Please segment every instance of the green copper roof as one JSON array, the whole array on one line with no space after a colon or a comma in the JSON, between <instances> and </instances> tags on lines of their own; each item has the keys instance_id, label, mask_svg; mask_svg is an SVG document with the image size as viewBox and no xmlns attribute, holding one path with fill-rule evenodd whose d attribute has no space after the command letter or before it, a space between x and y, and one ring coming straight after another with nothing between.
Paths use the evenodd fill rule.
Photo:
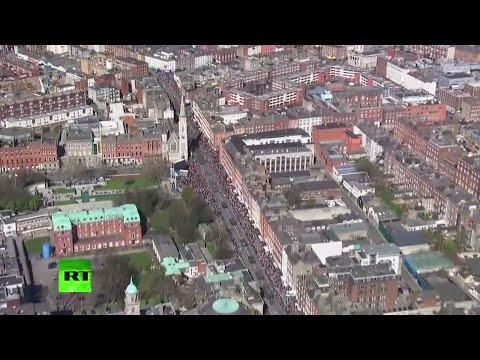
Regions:
<instances>
[{"instance_id":1,"label":"green copper roof","mask_svg":"<svg viewBox=\"0 0 480 360\"><path fill-rule=\"evenodd\" d=\"M170 257L166 257L162 259L162 265L165 269L165 276L179 275L181 274L181 270L186 269L188 269L190 266L189 262L183 261L181 261L177 262L174 258Z\"/></svg>"},{"instance_id":2,"label":"green copper roof","mask_svg":"<svg viewBox=\"0 0 480 360\"><path fill-rule=\"evenodd\" d=\"M59 212L52 214L52 219L54 231L71 230L73 225L100 221L111 220L121 218L125 223L140 222L140 217L138 211L135 205L131 204L126 204L117 208L97 209L83 211L65 212Z\"/></svg>"},{"instance_id":3,"label":"green copper roof","mask_svg":"<svg viewBox=\"0 0 480 360\"><path fill-rule=\"evenodd\" d=\"M204 276L204 279L206 283L215 283L219 282L226 281L233 279L233 277L231 273L227 272L228 273L211 274Z\"/></svg>"},{"instance_id":4,"label":"green copper roof","mask_svg":"<svg viewBox=\"0 0 480 360\"><path fill-rule=\"evenodd\" d=\"M232 299L228 299L224 298L226 299L219 299L215 301L212 305L213 310L218 313L221 314L230 314L234 313L238 310L240 306L238 302Z\"/></svg>"},{"instance_id":5,"label":"green copper roof","mask_svg":"<svg viewBox=\"0 0 480 360\"><path fill-rule=\"evenodd\" d=\"M127 287L126 292L131 295L136 295L138 293L138 289L137 288L133 283L133 279L131 276L131 280L130 283Z\"/></svg>"}]
</instances>

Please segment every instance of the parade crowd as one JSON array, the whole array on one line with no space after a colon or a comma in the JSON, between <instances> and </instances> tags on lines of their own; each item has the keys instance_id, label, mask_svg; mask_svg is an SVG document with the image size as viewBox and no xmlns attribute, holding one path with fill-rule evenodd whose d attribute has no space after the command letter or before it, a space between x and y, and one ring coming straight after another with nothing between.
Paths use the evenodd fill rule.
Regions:
<instances>
[{"instance_id":1,"label":"parade crowd","mask_svg":"<svg viewBox=\"0 0 480 360\"><path fill-rule=\"evenodd\" d=\"M287 297L287 291L291 289L285 287L282 282L280 269L275 266L273 257L271 253L266 251L266 244L259 238L260 232L253 225L249 218L247 209L235 193L228 176L220 161L219 152L216 150L200 135L197 147L205 156L206 163L211 170L208 177L215 180L228 200L229 205L234 212L234 217L240 230L244 235L255 254L255 258L259 261L260 265L271 288L274 292L273 296L279 299L285 313L289 315L298 315L302 313L297 310L294 299ZM221 203L215 199L213 194L212 189L202 171L201 166L193 156L189 161L188 175L177 184L181 187L189 185L204 199L214 214L216 218L221 218L222 214ZM175 90L173 95L175 100L179 99L178 89L172 75L161 75L163 81L169 88ZM233 246L238 257L241 258L240 249L241 245L240 241L235 241L232 236ZM193 132L200 134L199 126L192 121L189 121L189 125L193 125Z\"/></svg>"},{"instance_id":2,"label":"parade crowd","mask_svg":"<svg viewBox=\"0 0 480 360\"><path fill-rule=\"evenodd\" d=\"M246 207L240 202L231 185L227 174L220 162L219 153L210 146L202 137L198 144L198 149L205 155L205 159L212 172L209 176L216 181L228 200L230 206L234 212L234 218L254 252L264 272L266 279L276 294L286 314L299 314L295 306L295 302L290 298L286 294L288 290L283 284L281 277L281 271L275 266L272 254L265 250L265 244L259 238L260 232L253 225L249 218ZM196 192L202 196L214 213L215 217L220 218L222 214L221 203L215 199L208 181L202 172L200 165L196 159L190 159L188 175L186 181L186 185L190 185ZM236 252L237 256L241 258L240 249L241 243L234 241L233 245Z\"/></svg>"}]
</instances>

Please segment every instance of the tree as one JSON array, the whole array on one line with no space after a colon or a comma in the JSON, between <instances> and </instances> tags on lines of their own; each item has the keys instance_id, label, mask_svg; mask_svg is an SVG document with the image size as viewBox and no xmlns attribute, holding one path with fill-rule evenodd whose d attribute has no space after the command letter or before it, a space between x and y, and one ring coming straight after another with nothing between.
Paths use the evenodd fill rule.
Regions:
<instances>
[{"instance_id":1,"label":"tree","mask_svg":"<svg viewBox=\"0 0 480 360\"><path fill-rule=\"evenodd\" d=\"M169 221L169 215L167 211L163 210L162 211L158 211L153 214L151 218L151 226L156 230L161 232L162 233L169 233L170 228Z\"/></svg>"},{"instance_id":2,"label":"tree","mask_svg":"<svg viewBox=\"0 0 480 360\"><path fill-rule=\"evenodd\" d=\"M177 231L187 222L188 213L187 209L183 200L179 199L172 201L168 209L168 217L170 226Z\"/></svg>"},{"instance_id":3,"label":"tree","mask_svg":"<svg viewBox=\"0 0 480 360\"><path fill-rule=\"evenodd\" d=\"M164 181L169 175L169 167L167 162L163 158L159 157L156 157L147 159L142 169L142 175L146 178L151 181L160 182Z\"/></svg>"},{"instance_id":4,"label":"tree","mask_svg":"<svg viewBox=\"0 0 480 360\"><path fill-rule=\"evenodd\" d=\"M162 300L168 298L168 294L171 290L172 286L171 282L173 281L170 277L166 277L163 267L152 271L145 272L141 275L138 286L143 298L148 300L154 297L157 297Z\"/></svg>"},{"instance_id":5,"label":"tree","mask_svg":"<svg viewBox=\"0 0 480 360\"><path fill-rule=\"evenodd\" d=\"M105 258L102 269L95 271L95 278L99 285L94 287L97 289L97 297L102 298L106 301L111 302L123 302L125 289L129 283L131 276L135 277L139 276L137 271L129 262L127 257L110 255Z\"/></svg>"},{"instance_id":6,"label":"tree","mask_svg":"<svg viewBox=\"0 0 480 360\"><path fill-rule=\"evenodd\" d=\"M190 219L195 227L202 223L210 224L214 221L214 217L212 211L203 199L199 195L195 195L190 202L189 211Z\"/></svg>"},{"instance_id":7,"label":"tree","mask_svg":"<svg viewBox=\"0 0 480 360\"><path fill-rule=\"evenodd\" d=\"M187 218L184 224L176 229L177 233L177 238L179 243L184 245L195 241L196 239L196 233L197 229L196 228L188 218Z\"/></svg>"},{"instance_id":8,"label":"tree","mask_svg":"<svg viewBox=\"0 0 480 360\"><path fill-rule=\"evenodd\" d=\"M289 207L292 208L299 206L301 202L300 192L299 191L296 187L292 186L291 187L284 191L284 196L287 201Z\"/></svg>"},{"instance_id":9,"label":"tree","mask_svg":"<svg viewBox=\"0 0 480 360\"><path fill-rule=\"evenodd\" d=\"M33 178L27 178L27 173L21 173L21 176L13 177L4 176L0 177L0 210L6 209L11 210L16 212L21 211L36 211L40 207L41 201L41 195L37 194L33 195L24 189L25 184L29 183L35 179Z\"/></svg>"},{"instance_id":10,"label":"tree","mask_svg":"<svg viewBox=\"0 0 480 360\"><path fill-rule=\"evenodd\" d=\"M135 204L141 213L146 217L148 217L152 215L160 201L159 192L155 189L136 189L132 190L127 188L124 194L118 197L114 202L118 206L129 203L131 204Z\"/></svg>"},{"instance_id":11,"label":"tree","mask_svg":"<svg viewBox=\"0 0 480 360\"><path fill-rule=\"evenodd\" d=\"M367 159L363 158L358 161L357 166L358 170L368 173L368 174L372 179L376 180L382 177L382 173L376 164L375 164L371 162Z\"/></svg>"},{"instance_id":12,"label":"tree","mask_svg":"<svg viewBox=\"0 0 480 360\"><path fill-rule=\"evenodd\" d=\"M187 207L190 207L192 201L195 196L196 198L196 194L191 186L188 186L184 188L181 193L181 198L184 200Z\"/></svg>"},{"instance_id":13,"label":"tree","mask_svg":"<svg viewBox=\"0 0 480 360\"><path fill-rule=\"evenodd\" d=\"M217 246L223 243L226 243L228 239L228 233L226 228L224 224L222 223L217 222L213 222L210 226L210 227L205 237L205 241L208 242L212 242Z\"/></svg>"},{"instance_id":14,"label":"tree","mask_svg":"<svg viewBox=\"0 0 480 360\"><path fill-rule=\"evenodd\" d=\"M88 170L84 164L76 163L71 163L64 168L63 172L67 178L68 181L73 184L77 183L78 180L85 180L89 179L93 177L93 170L89 169Z\"/></svg>"},{"instance_id":15,"label":"tree","mask_svg":"<svg viewBox=\"0 0 480 360\"><path fill-rule=\"evenodd\" d=\"M94 170L94 172L95 176L100 177L106 178L116 173L116 170L113 168L108 166L104 163L99 164Z\"/></svg>"},{"instance_id":16,"label":"tree","mask_svg":"<svg viewBox=\"0 0 480 360\"><path fill-rule=\"evenodd\" d=\"M221 260L228 259L232 258L234 254L232 250L228 244L226 243L222 243L218 245L217 244L215 251L214 258L218 260Z\"/></svg>"}]
</instances>

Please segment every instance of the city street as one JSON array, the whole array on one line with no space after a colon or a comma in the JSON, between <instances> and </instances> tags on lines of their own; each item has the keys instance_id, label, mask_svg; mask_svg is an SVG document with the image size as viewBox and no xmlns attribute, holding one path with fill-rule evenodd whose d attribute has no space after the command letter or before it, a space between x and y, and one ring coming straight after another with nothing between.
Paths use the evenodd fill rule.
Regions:
<instances>
[{"instance_id":1,"label":"city street","mask_svg":"<svg viewBox=\"0 0 480 360\"><path fill-rule=\"evenodd\" d=\"M260 273L264 279L264 275L262 269L257 264L258 260L255 256L255 253L244 236L240 227L238 224L232 225L231 220L236 220L228 200L220 186L218 186L214 178L207 175L213 173L213 169L211 169L207 161L204 164L200 166L213 191L214 195L220 204L225 203L229 205L226 209L222 206L221 211L226 227L229 229L232 236L232 240L239 245L240 254L244 263L254 280L258 282L260 286L267 288L270 293L273 291L267 281L258 279L257 273ZM275 297L271 300L264 298L264 299L272 314L285 314L279 301ZM253 258L255 260L254 264L249 260ZM257 241L260 242L260 241L257 237Z\"/></svg>"},{"instance_id":2,"label":"city street","mask_svg":"<svg viewBox=\"0 0 480 360\"><path fill-rule=\"evenodd\" d=\"M287 308L289 314L298 313L292 300L286 298L286 290L281 282L279 271L274 265L270 255L265 252L263 244L255 233L259 230L254 228L247 217L246 210L237 200L226 182L225 174L218 165L214 162L218 160L213 153L213 148L207 142L203 146L205 164L199 166L195 178L201 174L198 185L203 184L196 190L201 192L210 205L217 208L217 214L222 216L227 222L227 226L231 233L234 246L238 254L243 260L253 277L263 289L263 297L268 307L269 314L287 314ZM172 84L172 78L166 78L163 84L168 91L176 111L179 106L179 89ZM193 120L192 112L189 112L187 117L190 127L189 133L195 133L199 130ZM223 187L219 186L217 175L224 180ZM222 210L222 200L226 200L227 208ZM192 154L198 146L191 146ZM234 219L236 224L232 225L229 219ZM250 263L251 258L255 260L255 264ZM189 175L193 172L194 168L190 168ZM202 139L199 138L195 140L201 143Z\"/></svg>"}]
</instances>

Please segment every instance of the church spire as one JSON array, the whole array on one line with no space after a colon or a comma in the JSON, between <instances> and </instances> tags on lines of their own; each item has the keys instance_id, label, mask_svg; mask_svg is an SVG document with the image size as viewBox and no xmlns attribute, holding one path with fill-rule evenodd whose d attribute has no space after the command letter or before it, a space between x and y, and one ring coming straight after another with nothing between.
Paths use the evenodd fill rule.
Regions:
<instances>
[{"instance_id":1,"label":"church spire","mask_svg":"<svg viewBox=\"0 0 480 360\"><path fill-rule=\"evenodd\" d=\"M185 101L183 93L181 96L180 107L179 118L186 117L185 106Z\"/></svg>"}]
</instances>

